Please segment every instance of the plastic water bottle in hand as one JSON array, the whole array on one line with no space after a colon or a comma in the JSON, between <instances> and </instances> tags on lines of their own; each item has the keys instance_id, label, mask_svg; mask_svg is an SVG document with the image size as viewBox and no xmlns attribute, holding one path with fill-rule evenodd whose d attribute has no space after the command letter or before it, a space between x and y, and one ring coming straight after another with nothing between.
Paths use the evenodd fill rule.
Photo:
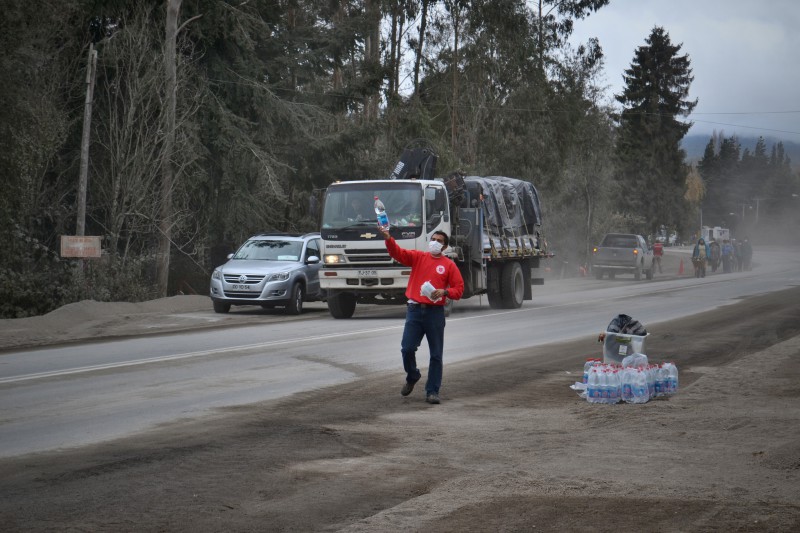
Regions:
<instances>
[{"instance_id":1,"label":"plastic water bottle in hand","mask_svg":"<svg viewBox=\"0 0 800 533\"><path fill-rule=\"evenodd\" d=\"M388 230L390 226L388 216L386 212L385 207L381 200L376 195L374 198L374 207L377 218L378 225L381 229Z\"/></svg>"}]
</instances>

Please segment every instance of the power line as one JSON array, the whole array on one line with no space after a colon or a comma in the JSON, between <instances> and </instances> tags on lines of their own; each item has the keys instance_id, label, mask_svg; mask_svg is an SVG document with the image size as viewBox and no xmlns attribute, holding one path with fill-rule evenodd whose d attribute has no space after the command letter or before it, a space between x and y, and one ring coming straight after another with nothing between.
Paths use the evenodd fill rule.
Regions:
<instances>
[{"instance_id":1,"label":"power line","mask_svg":"<svg viewBox=\"0 0 800 533\"><path fill-rule=\"evenodd\" d=\"M757 111L735 112L693 112L692 115L751 115L774 114L795 114L800 113L800 110L786 110L782 111Z\"/></svg>"},{"instance_id":2,"label":"power line","mask_svg":"<svg viewBox=\"0 0 800 533\"><path fill-rule=\"evenodd\" d=\"M701 120L692 120L692 122L699 123L717 125L756 130L764 131L769 132L791 134L796 135L800 135L800 132L796 131L782 130L778 129L761 127L755 126L750 126L739 124L735 124L720 122Z\"/></svg>"}]
</instances>

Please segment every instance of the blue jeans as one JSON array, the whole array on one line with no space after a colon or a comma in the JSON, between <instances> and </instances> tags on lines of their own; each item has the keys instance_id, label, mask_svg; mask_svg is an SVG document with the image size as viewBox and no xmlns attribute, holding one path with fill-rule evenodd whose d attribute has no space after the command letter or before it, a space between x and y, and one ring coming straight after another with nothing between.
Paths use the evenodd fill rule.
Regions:
<instances>
[{"instance_id":1,"label":"blue jeans","mask_svg":"<svg viewBox=\"0 0 800 533\"><path fill-rule=\"evenodd\" d=\"M425 389L427 394L438 393L441 385L443 369L443 347L445 320L444 310L442 306L423 307L419 305L408 305L405 325L401 345L401 351L404 369L407 374L407 382L415 384L421 377L421 372L417 367L416 352L421 343L423 336L427 337L430 355L430 360L427 380Z\"/></svg>"}]
</instances>

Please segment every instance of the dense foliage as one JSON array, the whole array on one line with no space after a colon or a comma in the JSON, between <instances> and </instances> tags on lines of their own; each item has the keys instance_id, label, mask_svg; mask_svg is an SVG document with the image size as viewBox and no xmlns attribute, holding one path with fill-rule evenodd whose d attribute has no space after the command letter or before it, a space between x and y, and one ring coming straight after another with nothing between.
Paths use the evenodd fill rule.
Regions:
<instances>
[{"instance_id":1,"label":"dense foliage","mask_svg":"<svg viewBox=\"0 0 800 533\"><path fill-rule=\"evenodd\" d=\"M759 138L753 150L742 148L736 136L713 135L707 144L703 158L698 162L698 171L705 186L703 193L696 203L704 225L728 227L740 238L757 236L759 242L778 244L788 242L799 242L796 229L800 223L800 180L791 168L791 162L784 152L783 144L779 142L769 148L763 138Z\"/></svg>"},{"instance_id":2,"label":"dense foliage","mask_svg":"<svg viewBox=\"0 0 800 533\"><path fill-rule=\"evenodd\" d=\"M404 146L423 142L439 153L438 171L506 175L534 181L543 197L549 243L561 260L573 265L586 261L587 248L607 229L632 229L645 206L657 201L657 210L646 210L645 224L683 225L686 169L678 144L687 127L675 120L694 106L685 100L691 79L687 56L678 56L665 31L657 28L634 58L618 124L595 81L602 68L602 49L594 39L573 50L566 42L575 21L603 7L609 0L336 0L252 0L245 2L222 0L35 0L8 3L0 20L0 171L5 179L0 195L0 316L36 315L75 299L133 300L180 292L205 292L211 268L250 234L263 231L309 231L319 229L313 203L333 180L386 177ZM85 234L103 236L103 259L83 261L59 258L59 236L76 234L82 141L90 46L98 52L89 133ZM615 177L630 185L647 178L625 204L619 203ZM177 10L176 39L169 40L168 8ZM663 57L670 69L662 72L651 60ZM651 75L663 76L656 87L643 86ZM168 286L160 285L162 266L168 267Z\"/></svg>"}]
</instances>

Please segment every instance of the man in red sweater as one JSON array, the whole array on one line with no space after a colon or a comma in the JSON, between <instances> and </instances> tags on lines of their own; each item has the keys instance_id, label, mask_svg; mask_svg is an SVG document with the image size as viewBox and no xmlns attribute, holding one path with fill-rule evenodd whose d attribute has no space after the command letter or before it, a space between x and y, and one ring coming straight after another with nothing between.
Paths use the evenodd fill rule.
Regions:
<instances>
[{"instance_id":1,"label":"man in red sweater","mask_svg":"<svg viewBox=\"0 0 800 533\"><path fill-rule=\"evenodd\" d=\"M439 230L432 234L428 252L402 249L386 230L380 230L384 238L389 255L402 264L411 267L411 273L405 295L408 299L406 320L401 345L401 351L404 369L407 375L406 382L401 391L401 395L408 396L421 376L416 361L416 352L424 335L428 340L430 359L426 389L426 402L433 404L440 404L439 391L441 385L443 368L443 347L445 322L444 307L447 298L457 300L461 298L464 288L463 279L455 263L443 254L449 243L449 235Z\"/></svg>"}]
</instances>

